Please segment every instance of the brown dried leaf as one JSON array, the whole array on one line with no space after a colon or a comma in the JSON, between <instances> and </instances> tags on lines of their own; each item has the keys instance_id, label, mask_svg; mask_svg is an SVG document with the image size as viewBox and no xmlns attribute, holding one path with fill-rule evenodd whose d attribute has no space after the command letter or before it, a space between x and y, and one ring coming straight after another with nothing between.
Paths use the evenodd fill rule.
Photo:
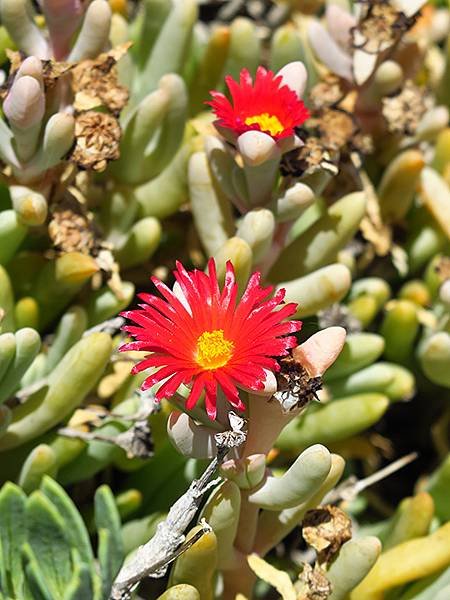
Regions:
<instances>
[{"instance_id":1,"label":"brown dried leaf","mask_svg":"<svg viewBox=\"0 0 450 600\"><path fill-rule=\"evenodd\" d=\"M8 48L5 50L7 58L10 62L10 75L13 75L18 69L22 63L26 56L25 54L19 51L15 51Z\"/></svg>"},{"instance_id":2,"label":"brown dried leaf","mask_svg":"<svg viewBox=\"0 0 450 600\"><path fill-rule=\"evenodd\" d=\"M67 425L71 428L79 428L86 431L93 427L99 426L103 423L103 419L109 414L106 408L98 405L90 405L85 408L77 409L72 416Z\"/></svg>"},{"instance_id":3,"label":"brown dried leaf","mask_svg":"<svg viewBox=\"0 0 450 600\"><path fill-rule=\"evenodd\" d=\"M275 588L282 598L282 600L296 600L296 593L293 585L287 573L277 569L255 554L250 554L247 558L248 563L253 572L262 580L268 583Z\"/></svg>"},{"instance_id":4,"label":"brown dried leaf","mask_svg":"<svg viewBox=\"0 0 450 600\"><path fill-rule=\"evenodd\" d=\"M43 73L44 85L46 90L50 89L55 86L59 79L63 76L70 72L75 66L74 64L63 62L58 62L51 60L42 61Z\"/></svg>"},{"instance_id":5,"label":"brown dried leaf","mask_svg":"<svg viewBox=\"0 0 450 600\"><path fill-rule=\"evenodd\" d=\"M75 111L84 111L103 106L109 109L113 114L118 114L128 101L129 93L127 88L119 84L116 64L127 52L132 43L128 42L117 47L106 53L101 54L94 60L84 60L77 64L73 70L72 89L75 95L74 105Z\"/></svg>"},{"instance_id":6,"label":"brown dried leaf","mask_svg":"<svg viewBox=\"0 0 450 600\"><path fill-rule=\"evenodd\" d=\"M373 247L377 256L385 256L389 254L392 246L392 228L384 223L381 217L381 212L377 196L369 179L365 173L361 173L361 179L367 199L366 210L366 215L361 222L360 226L360 230L363 236Z\"/></svg>"},{"instance_id":7,"label":"brown dried leaf","mask_svg":"<svg viewBox=\"0 0 450 600\"><path fill-rule=\"evenodd\" d=\"M114 443L123 449L126 453L128 458L140 458L144 459L149 458L154 455L154 446L150 428L146 419L134 423L131 428L115 437Z\"/></svg>"},{"instance_id":8,"label":"brown dried leaf","mask_svg":"<svg viewBox=\"0 0 450 600\"><path fill-rule=\"evenodd\" d=\"M120 154L119 145L121 134L121 129L118 120L111 115L93 111L86 111L76 116L75 129L76 144L69 158L73 162L83 169L93 170L99 172L104 171L108 162L119 158Z\"/></svg>"},{"instance_id":9,"label":"brown dried leaf","mask_svg":"<svg viewBox=\"0 0 450 600\"><path fill-rule=\"evenodd\" d=\"M319 563L329 563L335 556L343 544L351 538L351 520L342 510L337 507L331 505L327 505L322 507L308 511L305 516L302 523L302 534L305 541L317 551Z\"/></svg>"},{"instance_id":10,"label":"brown dried leaf","mask_svg":"<svg viewBox=\"0 0 450 600\"><path fill-rule=\"evenodd\" d=\"M317 565L313 567L306 563L303 566L303 570L299 577L298 584L295 585L298 593L297 600L326 600L330 595L332 591L332 587L326 576L325 571Z\"/></svg>"},{"instance_id":11,"label":"brown dried leaf","mask_svg":"<svg viewBox=\"0 0 450 600\"><path fill-rule=\"evenodd\" d=\"M104 376L98 384L97 391L99 398L103 399L110 398L123 384L130 376L131 372L131 366L129 361L118 361L113 364L113 372Z\"/></svg>"}]
</instances>

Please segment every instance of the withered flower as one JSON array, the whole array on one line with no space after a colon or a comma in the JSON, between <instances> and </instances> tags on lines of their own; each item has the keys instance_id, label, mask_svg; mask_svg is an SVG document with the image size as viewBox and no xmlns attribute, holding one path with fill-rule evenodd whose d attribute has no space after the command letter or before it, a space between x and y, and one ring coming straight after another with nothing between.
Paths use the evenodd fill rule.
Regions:
<instances>
[{"instance_id":1,"label":"withered flower","mask_svg":"<svg viewBox=\"0 0 450 600\"><path fill-rule=\"evenodd\" d=\"M56 250L63 253L70 252L77 252L94 255L99 243L98 233L92 220L86 210L73 196L67 195L63 200L51 208L51 219L48 226L49 235Z\"/></svg>"},{"instance_id":2,"label":"withered flower","mask_svg":"<svg viewBox=\"0 0 450 600\"><path fill-rule=\"evenodd\" d=\"M317 551L318 555L318 560L320 564L331 562L343 544L352 538L351 528L351 520L342 510L337 507L331 505L327 505L322 507L308 511L305 516L302 523L302 534L305 541Z\"/></svg>"},{"instance_id":3,"label":"withered flower","mask_svg":"<svg viewBox=\"0 0 450 600\"><path fill-rule=\"evenodd\" d=\"M312 135L307 137L303 146L285 154L281 160L280 169L283 176L290 176L299 177L306 173L312 173L320 169L327 170L336 176L338 170L336 166L337 161L335 157L331 155L329 150L320 137Z\"/></svg>"},{"instance_id":4,"label":"withered flower","mask_svg":"<svg viewBox=\"0 0 450 600\"><path fill-rule=\"evenodd\" d=\"M370 54L377 54L382 52L393 46L415 23L415 17L408 17L389 2L385 1L379 2L372 1L367 3L365 12L357 24L352 30L352 44L354 48L361 49Z\"/></svg>"},{"instance_id":5,"label":"withered flower","mask_svg":"<svg viewBox=\"0 0 450 600\"><path fill-rule=\"evenodd\" d=\"M317 399L316 393L322 388L322 381L321 377L311 377L303 366L290 355L279 360L280 367L280 371L275 374L277 382L277 391L273 396L280 404L284 412L289 412L295 409L302 408L308 404L314 399Z\"/></svg>"},{"instance_id":6,"label":"withered flower","mask_svg":"<svg viewBox=\"0 0 450 600\"><path fill-rule=\"evenodd\" d=\"M382 113L387 122L388 128L391 133L397 133L409 135L413 136L424 114L431 106L431 99L427 91L408 80L405 84L400 92L394 96L384 98L382 101Z\"/></svg>"},{"instance_id":7,"label":"withered flower","mask_svg":"<svg viewBox=\"0 0 450 600\"><path fill-rule=\"evenodd\" d=\"M299 576L299 581L298 600L326 600L330 595L332 591L332 587L331 584L327 578L324 570L317 565L313 567L306 563L303 566L303 570Z\"/></svg>"},{"instance_id":8,"label":"withered flower","mask_svg":"<svg viewBox=\"0 0 450 600\"><path fill-rule=\"evenodd\" d=\"M118 114L127 103L129 96L128 89L118 82L117 63L127 51L130 45L128 42L108 52L101 54L94 60L83 60L73 68L72 77L72 89L75 95L74 106L76 111L82 111L104 106L114 114Z\"/></svg>"},{"instance_id":9,"label":"withered flower","mask_svg":"<svg viewBox=\"0 0 450 600\"><path fill-rule=\"evenodd\" d=\"M90 110L76 115L75 132L76 144L69 158L73 162L77 164L80 168L93 170L99 172L105 171L108 161L116 160L120 157L119 145L121 134L121 129L118 121L114 116Z\"/></svg>"},{"instance_id":10,"label":"withered flower","mask_svg":"<svg viewBox=\"0 0 450 600\"><path fill-rule=\"evenodd\" d=\"M309 99L315 109L318 109L330 107L338 105L345 97L348 91L344 88L345 84L343 79L333 74L328 74L311 89Z\"/></svg>"}]
</instances>

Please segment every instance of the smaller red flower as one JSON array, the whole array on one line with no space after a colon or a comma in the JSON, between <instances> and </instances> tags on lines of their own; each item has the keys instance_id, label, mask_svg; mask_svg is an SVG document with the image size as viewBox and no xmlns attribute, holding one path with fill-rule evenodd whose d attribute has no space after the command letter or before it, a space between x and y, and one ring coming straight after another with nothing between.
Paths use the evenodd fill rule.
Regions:
<instances>
[{"instance_id":1,"label":"smaller red flower","mask_svg":"<svg viewBox=\"0 0 450 600\"><path fill-rule=\"evenodd\" d=\"M248 69L241 69L239 85L231 76L226 76L225 80L231 94L232 104L222 92L210 91L213 100L206 103L211 106L218 119L217 125L234 131L238 136L247 131L254 130L261 131L269 135L276 140L288 137L295 134L294 128L299 126L309 118L309 113L303 102L299 100L296 93L286 85L282 83L282 77L260 66L257 70L254 86Z\"/></svg>"},{"instance_id":2,"label":"smaller red flower","mask_svg":"<svg viewBox=\"0 0 450 600\"><path fill-rule=\"evenodd\" d=\"M142 386L144 390L163 382L156 394L157 399L170 398L182 384L193 384L186 405L188 409L193 409L204 389L206 410L211 419L216 418L216 397L218 385L232 406L238 410L245 410L236 386L257 390L263 389L267 370L278 371L279 365L275 358L286 355L289 349L297 345L295 336L289 335L301 329L301 322L284 320L296 312L296 306L293 302L278 308L283 302L285 291L280 289L271 299L267 299L273 288L260 288L260 273L253 274L240 301L236 303L238 290L234 270L230 262L227 263L224 286L220 291L213 258L208 262L208 274L197 270L189 272L178 262L174 274L183 295L182 300L163 283L153 276L152 281L163 298L150 294L139 294L144 303L140 305L141 310L127 311L121 314L135 323L122 328L137 340L123 345L119 350L144 350L152 352L132 368L132 374L151 368L159 369L147 377Z\"/></svg>"}]
</instances>

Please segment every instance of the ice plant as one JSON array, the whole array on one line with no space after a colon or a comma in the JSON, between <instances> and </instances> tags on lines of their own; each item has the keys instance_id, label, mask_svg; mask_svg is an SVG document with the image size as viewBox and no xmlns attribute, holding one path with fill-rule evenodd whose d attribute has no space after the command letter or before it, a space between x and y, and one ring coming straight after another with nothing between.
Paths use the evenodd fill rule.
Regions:
<instances>
[{"instance_id":1,"label":"ice plant","mask_svg":"<svg viewBox=\"0 0 450 600\"><path fill-rule=\"evenodd\" d=\"M230 75L225 78L231 97L231 103L223 93L215 91L210 92L213 99L209 103L218 119L216 124L226 136L237 137L248 131L259 131L266 134L276 141L295 135L295 128L303 124L309 116L308 110L294 89L288 85L281 73L275 74L261 66L257 70L254 83L247 69L241 69L239 84ZM299 63L290 63L296 67Z\"/></svg>"},{"instance_id":2,"label":"ice plant","mask_svg":"<svg viewBox=\"0 0 450 600\"><path fill-rule=\"evenodd\" d=\"M120 350L143 350L151 352L131 372L137 373L150 368L159 368L145 379L141 389L147 389L158 383L163 382L156 394L157 399L170 398L182 384L192 385L185 407L193 408L204 389L206 410L211 419L216 418L216 404L217 388L220 387L228 401L237 411L246 409L237 390L239 386L257 391L263 389L267 370L277 371L279 366L275 358L286 355L289 349L296 346L296 337L291 335L300 329L301 322L284 320L295 313L296 306L293 302L280 307L286 293L281 289L271 298L272 287L260 288L260 273L253 273L241 300L237 301L238 289L232 264L228 261L223 289L219 287L214 259L208 262L208 274L198 270L188 271L178 262L174 273L180 293L172 291L163 283L153 276L152 281L163 298L150 294L139 294L143 302L138 310L125 311L122 315L136 323L123 328L137 340L122 346Z\"/></svg>"}]
</instances>

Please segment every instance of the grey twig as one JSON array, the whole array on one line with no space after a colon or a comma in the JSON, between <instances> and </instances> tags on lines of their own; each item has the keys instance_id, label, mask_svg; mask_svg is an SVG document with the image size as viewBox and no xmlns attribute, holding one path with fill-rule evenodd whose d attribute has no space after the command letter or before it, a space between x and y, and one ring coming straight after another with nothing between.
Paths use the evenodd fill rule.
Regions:
<instances>
[{"instance_id":1,"label":"grey twig","mask_svg":"<svg viewBox=\"0 0 450 600\"><path fill-rule=\"evenodd\" d=\"M111 593L110 600L127 600L140 581L146 577L160 577L165 574L168 564L174 560L191 545L191 540L186 547L184 533L195 515L204 496L210 488L217 470L224 460L232 445L220 445L217 454L199 479L193 481L187 491L172 506L166 519L158 525L155 535L147 543L140 547L129 561L124 564L115 581ZM203 529L199 531L199 537L209 531L209 526L204 522ZM231 443L235 443L235 439L230 439Z\"/></svg>"},{"instance_id":2,"label":"grey twig","mask_svg":"<svg viewBox=\"0 0 450 600\"><path fill-rule=\"evenodd\" d=\"M417 458L418 454L413 452L393 462L382 469L363 479L359 480L353 476L346 480L334 490L327 494L322 503L325 504L331 504L342 500L347 501L353 501L362 491L403 468Z\"/></svg>"},{"instance_id":3,"label":"grey twig","mask_svg":"<svg viewBox=\"0 0 450 600\"><path fill-rule=\"evenodd\" d=\"M126 453L128 458L150 458L153 454L153 443L149 426L146 419L139 421L135 421L131 428L114 436L105 435L98 432L87 432L80 430L68 428L62 428L57 431L62 436L76 439L80 439L87 442L94 441L100 441L113 444L123 449Z\"/></svg>"},{"instance_id":4,"label":"grey twig","mask_svg":"<svg viewBox=\"0 0 450 600\"><path fill-rule=\"evenodd\" d=\"M105 321L85 331L82 337L85 337L95 332L104 332L112 334L119 330L123 326L125 322L124 318L119 316Z\"/></svg>"}]
</instances>

